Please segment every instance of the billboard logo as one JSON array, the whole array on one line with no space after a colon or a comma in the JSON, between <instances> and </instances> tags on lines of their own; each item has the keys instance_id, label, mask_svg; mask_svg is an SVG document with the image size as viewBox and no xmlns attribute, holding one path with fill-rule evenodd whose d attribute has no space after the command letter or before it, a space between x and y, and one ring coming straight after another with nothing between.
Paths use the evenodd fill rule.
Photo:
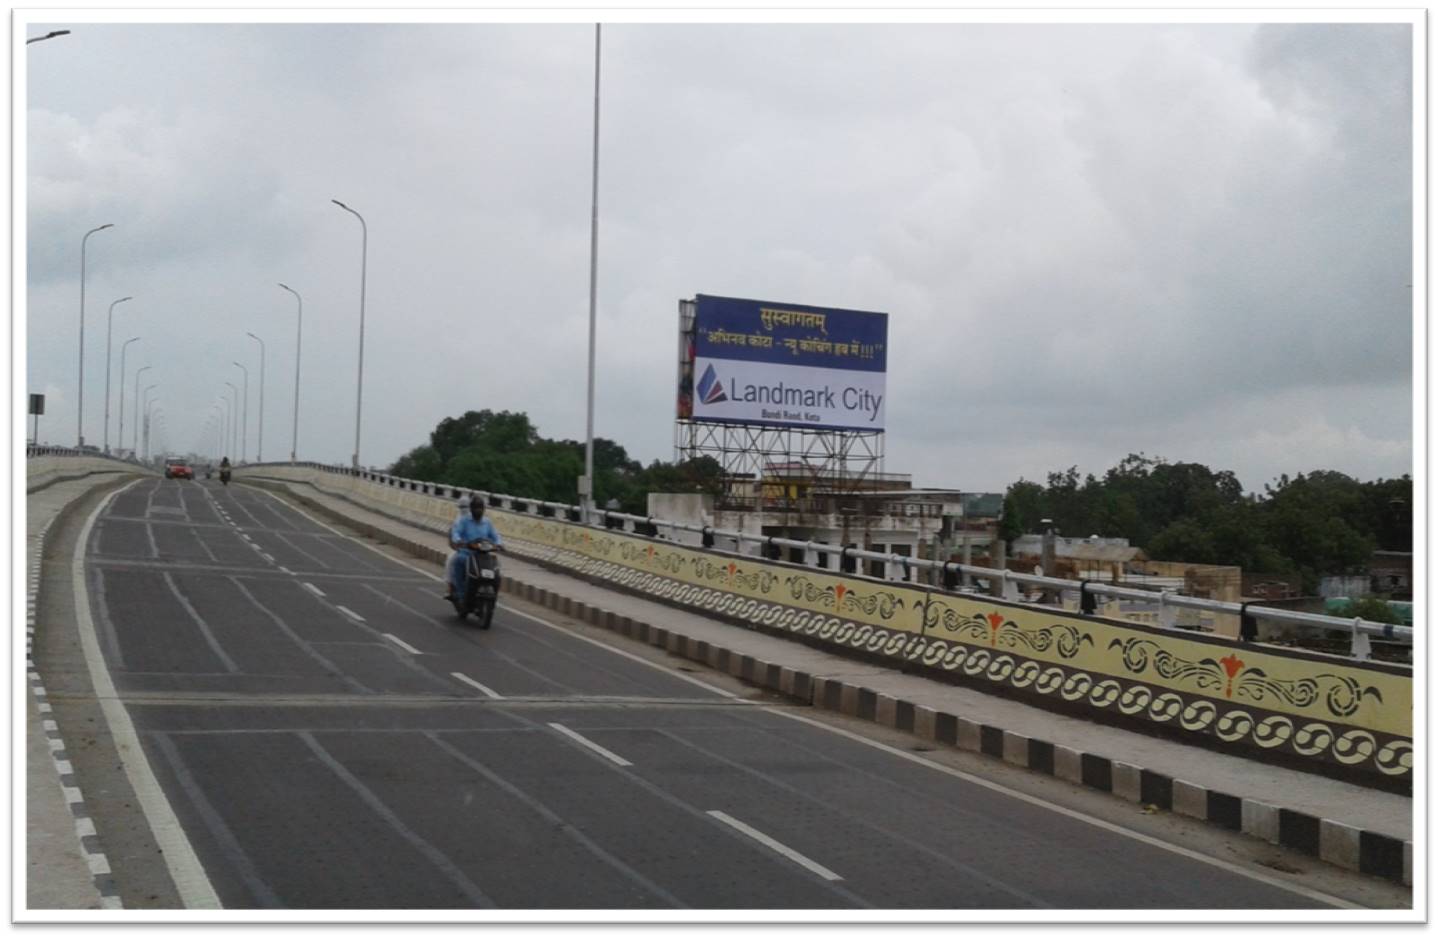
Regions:
<instances>
[{"instance_id":1,"label":"billboard logo","mask_svg":"<svg viewBox=\"0 0 1438 938\"><path fill-rule=\"evenodd\" d=\"M699 400L706 405L722 402L728 399L714 369L712 363L706 369L698 385Z\"/></svg>"}]
</instances>

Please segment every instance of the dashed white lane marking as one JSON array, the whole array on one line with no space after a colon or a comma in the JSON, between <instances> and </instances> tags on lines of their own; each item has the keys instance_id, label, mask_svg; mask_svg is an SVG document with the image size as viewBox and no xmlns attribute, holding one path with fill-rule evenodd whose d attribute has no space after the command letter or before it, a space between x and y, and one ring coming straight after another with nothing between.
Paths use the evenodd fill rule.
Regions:
<instances>
[{"instance_id":1,"label":"dashed white lane marking","mask_svg":"<svg viewBox=\"0 0 1438 938\"><path fill-rule=\"evenodd\" d=\"M275 563L275 558L271 555L267 553L261 552L261 556L269 563Z\"/></svg>"},{"instance_id":2,"label":"dashed white lane marking","mask_svg":"<svg viewBox=\"0 0 1438 938\"><path fill-rule=\"evenodd\" d=\"M719 810L710 810L705 813L711 816L829 881L840 881L842 877L822 865L748 825Z\"/></svg>"},{"instance_id":3,"label":"dashed white lane marking","mask_svg":"<svg viewBox=\"0 0 1438 938\"><path fill-rule=\"evenodd\" d=\"M630 766L633 764L609 750L586 738L574 731L558 723L550 722L549 726L614 763L620 766Z\"/></svg>"},{"instance_id":4,"label":"dashed white lane marking","mask_svg":"<svg viewBox=\"0 0 1438 938\"><path fill-rule=\"evenodd\" d=\"M410 653L417 655L423 654L422 652L393 635L389 633L382 633L384 637Z\"/></svg>"},{"instance_id":5,"label":"dashed white lane marking","mask_svg":"<svg viewBox=\"0 0 1438 938\"><path fill-rule=\"evenodd\" d=\"M477 689L488 696L495 699L503 699L502 696L490 688L459 672L452 672L451 676L462 682L471 686Z\"/></svg>"},{"instance_id":6,"label":"dashed white lane marking","mask_svg":"<svg viewBox=\"0 0 1438 938\"><path fill-rule=\"evenodd\" d=\"M344 614L358 622L365 622L366 620L357 613L342 605L337 604L336 608Z\"/></svg>"},{"instance_id":7,"label":"dashed white lane marking","mask_svg":"<svg viewBox=\"0 0 1438 938\"><path fill-rule=\"evenodd\" d=\"M287 568L283 566L279 566L279 570L289 575L295 575L292 571Z\"/></svg>"},{"instance_id":8,"label":"dashed white lane marking","mask_svg":"<svg viewBox=\"0 0 1438 938\"><path fill-rule=\"evenodd\" d=\"M304 581L301 585L308 590L317 596L324 597L326 594L312 584Z\"/></svg>"}]
</instances>

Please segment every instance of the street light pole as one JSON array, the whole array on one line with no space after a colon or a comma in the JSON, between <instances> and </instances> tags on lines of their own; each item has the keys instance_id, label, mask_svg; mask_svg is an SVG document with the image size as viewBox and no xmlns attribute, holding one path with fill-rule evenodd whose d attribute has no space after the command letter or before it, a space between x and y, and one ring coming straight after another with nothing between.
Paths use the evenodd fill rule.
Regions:
<instances>
[{"instance_id":1,"label":"street light pole","mask_svg":"<svg viewBox=\"0 0 1438 938\"><path fill-rule=\"evenodd\" d=\"M236 360L231 363L241 369L244 374L243 385L243 407L241 429L241 462L247 461L248 412L248 368Z\"/></svg>"},{"instance_id":2,"label":"street light pole","mask_svg":"<svg viewBox=\"0 0 1438 938\"><path fill-rule=\"evenodd\" d=\"M112 359L112 331L114 306L132 299L134 297L125 297L115 301L110 304L107 320L106 390L105 405L104 451L108 456L110 452L108 435L110 412L110 399L111 377L110 366ZM123 375L121 381L123 388Z\"/></svg>"},{"instance_id":3,"label":"street light pole","mask_svg":"<svg viewBox=\"0 0 1438 938\"><path fill-rule=\"evenodd\" d=\"M595 38L595 81L593 147L589 315L587 419L586 425L585 474L580 487L582 518L585 524L590 523L594 502L593 492L594 488L593 452L594 446L594 399L595 377L598 214L597 192L599 163L600 76L601 26L596 23Z\"/></svg>"},{"instance_id":4,"label":"street light pole","mask_svg":"<svg viewBox=\"0 0 1438 938\"><path fill-rule=\"evenodd\" d=\"M238 433L238 427L240 411L238 397L239 392L237 387L231 382L223 382L228 386L235 396L232 402L231 419L231 452L237 455L239 450Z\"/></svg>"},{"instance_id":5,"label":"street light pole","mask_svg":"<svg viewBox=\"0 0 1438 938\"><path fill-rule=\"evenodd\" d=\"M280 282L279 286L294 295L298 304L298 310L296 340L294 409L292 431L292 447L290 457L291 464L297 461L297 442L299 407L301 340L303 306L301 294L284 284Z\"/></svg>"},{"instance_id":6,"label":"street light pole","mask_svg":"<svg viewBox=\"0 0 1438 938\"><path fill-rule=\"evenodd\" d=\"M134 408L136 425L135 423L134 437L132 444L132 454L138 459L139 453L138 442L139 438L140 404L140 389L139 387L140 377L145 371L149 370L153 366L146 365L137 371L135 375Z\"/></svg>"},{"instance_id":7,"label":"street light pole","mask_svg":"<svg viewBox=\"0 0 1438 938\"><path fill-rule=\"evenodd\" d=\"M357 386L356 423L354 452L352 458L352 467L357 469L359 465L363 370L366 277L367 259L367 225L362 215L338 200L332 199L334 203L357 218L362 226L362 266L358 367Z\"/></svg>"},{"instance_id":8,"label":"street light pole","mask_svg":"<svg viewBox=\"0 0 1438 938\"><path fill-rule=\"evenodd\" d=\"M261 361L259 391L259 411L257 453L257 462L263 462L262 450L263 444L263 428L265 411L264 404L265 369L265 343L253 333L247 332L246 334L259 343Z\"/></svg>"},{"instance_id":9,"label":"street light pole","mask_svg":"<svg viewBox=\"0 0 1438 938\"><path fill-rule=\"evenodd\" d=\"M144 456L146 462L150 461L152 457L151 440L152 416L151 407L158 402L158 397L154 400L147 400L145 405Z\"/></svg>"},{"instance_id":10,"label":"street light pole","mask_svg":"<svg viewBox=\"0 0 1438 938\"><path fill-rule=\"evenodd\" d=\"M222 409L220 431L220 445L222 457L227 457L229 452L230 438L230 402L227 396L222 393L221 400Z\"/></svg>"},{"instance_id":11,"label":"street light pole","mask_svg":"<svg viewBox=\"0 0 1438 938\"><path fill-rule=\"evenodd\" d=\"M121 367L119 382L120 387L119 394L120 409L119 414L119 423L117 435L118 448L123 449L124 397L123 390L125 379L125 360L128 345L140 339L140 337L133 337L122 344Z\"/></svg>"},{"instance_id":12,"label":"street light pole","mask_svg":"<svg viewBox=\"0 0 1438 938\"><path fill-rule=\"evenodd\" d=\"M86 252L88 237L99 231L114 227L108 223L87 232L82 239L81 273L80 280L80 321L78 367L77 432L78 447L84 447L83 426L83 370L84 348L85 307Z\"/></svg>"},{"instance_id":13,"label":"street light pole","mask_svg":"<svg viewBox=\"0 0 1438 938\"><path fill-rule=\"evenodd\" d=\"M144 390L142 398L143 404L142 410L144 417L144 446L145 460L148 460L149 442L149 407L151 403L149 399L149 392L159 385L158 383L147 386Z\"/></svg>"}]
</instances>

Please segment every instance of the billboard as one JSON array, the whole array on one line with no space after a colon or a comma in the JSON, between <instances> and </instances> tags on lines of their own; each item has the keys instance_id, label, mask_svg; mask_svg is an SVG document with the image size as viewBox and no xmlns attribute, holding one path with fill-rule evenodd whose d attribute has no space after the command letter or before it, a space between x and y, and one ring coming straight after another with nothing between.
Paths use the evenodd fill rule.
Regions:
<instances>
[{"instance_id":1,"label":"billboard","mask_svg":"<svg viewBox=\"0 0 1438 938\"><path fill-rule=\"evenodd\" d=\"M884 430L888 314L701 295L692 304L692 328L686 311L681 316L680 418L698 421L872 431Z\"/></svg>"}]
</instances>

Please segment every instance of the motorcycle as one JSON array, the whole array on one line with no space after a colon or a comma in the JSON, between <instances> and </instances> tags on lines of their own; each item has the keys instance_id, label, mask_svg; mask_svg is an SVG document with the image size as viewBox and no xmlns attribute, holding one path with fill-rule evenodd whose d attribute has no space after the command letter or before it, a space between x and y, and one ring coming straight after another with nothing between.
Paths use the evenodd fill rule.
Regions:
<instances>
[{"instance_id":1,"label":"motorcycle","mask_svg":"<svg viewBox=\"0 0 1438 938\"><path fill-rule=\"evenodd\" d=\"M227 468L222 468L220 471L220 481L226 486L228 485L231 477L231 471Z\"/></svg>"},{"instance_id":2,"label":"motorcycle","mask_svg":"<svg viewBox=\"0 0 1438 938\"><path fill-rule=\"evenodd\" d=\"M497 599L499 579L498 560L495 554L497 546L486 538L466 544L470 551L466 559L466 575L462 591L452 601L459 619L464 620L471 612L477 617L481 629L490 628Z\"/></svg>"}]
</instances>

